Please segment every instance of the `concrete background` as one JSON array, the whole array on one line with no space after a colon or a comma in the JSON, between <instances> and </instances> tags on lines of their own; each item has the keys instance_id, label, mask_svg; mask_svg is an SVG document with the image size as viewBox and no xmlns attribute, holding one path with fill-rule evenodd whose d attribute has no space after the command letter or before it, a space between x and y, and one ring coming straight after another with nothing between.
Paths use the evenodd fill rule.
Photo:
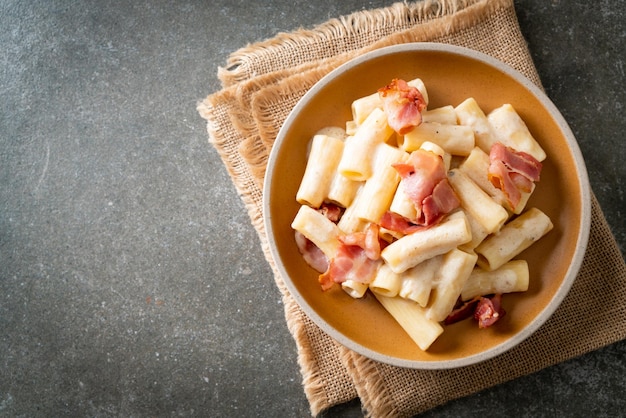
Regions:
<instances>
[{"instance_id":1,"label":"concrete background","mask_svg":"<svg viewBox=\"0 0 626 418\"><path fill-rule=\"evenodd\" d=\"M393 1L276 0L263 2L232 0L198 1L3 1L0 9L0 416L39 417L273 416L302 417L309 414L296 361L296 349L285 324L280 297L243 206L216 152L208 145L204 122L195 110L197 101L220 88L215 73L232 51L249 43L355 11L388 5ZM625 111L626 5L624 1L570 1L520 0L515 3L523 31L547 91L576 134L588 166L593 188L624 253L626 246L626 172ZM576 359L443 406L424 415L428 417L485 416L620 416L626 409L626 342L621 342ZM324 412L323 417L356 417L362 415L357 401Z\"/></svg>"}]
</instances>

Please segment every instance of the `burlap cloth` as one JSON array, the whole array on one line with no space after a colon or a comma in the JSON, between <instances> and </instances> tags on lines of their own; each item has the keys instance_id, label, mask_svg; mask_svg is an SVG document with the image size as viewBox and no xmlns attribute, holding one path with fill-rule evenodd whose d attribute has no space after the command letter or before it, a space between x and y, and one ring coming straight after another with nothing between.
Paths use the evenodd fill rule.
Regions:
<instances>
[{"instance_id":1,"label":"burlap cloth","mask_svg":"<svg viewBox=\"0 0 626 418\"><path fill-rule=\"evenodd\" d=\"M440 0L411 3L397 3L387 8L360 12L329 21L312 29L278 34L275 38L242 48L231 55L226 66L217 72L224 88L199 103L198 110L207 121L210 142L220 154L258 232L266 258L274 270L275 282L283 295L287 325L296 342L304 389L313 416L331 406L359 397L365 414L372 417L411 416L451 400L538 370L626 338L626 265L596 199L592 196L592 221L589 245L581 270L570 293L550 320L521 345L495 358L474 366L450 370L414 370L395 367L373 361L341 346L323 332L302 312L288 292L274 265L269 252L262 219L262 183L269 152L282 122L300 97L327 72L363 52L392 44L423 41L457 44L489 54L517 69L538 85L540 81L519 27L512 0Z\"/></svg>"}]
</instances>

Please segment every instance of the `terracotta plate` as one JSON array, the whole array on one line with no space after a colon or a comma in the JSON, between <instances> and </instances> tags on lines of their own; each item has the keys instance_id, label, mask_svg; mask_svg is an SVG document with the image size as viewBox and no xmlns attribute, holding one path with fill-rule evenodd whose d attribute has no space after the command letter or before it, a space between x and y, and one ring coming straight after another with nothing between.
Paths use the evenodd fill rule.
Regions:
<instances>
[{"instance_id":1,"label":"terracotta plate","mask_svg":"<svg viewBox=\"0 0 626 418\"><path fill-rule=\"evenodd\" d=\"M264 219L273 257L289 290L298 303L319 327L350 349L373 359L402 367L435 369L465 366L493 357L523 341L549 318L570 289L581 264L588 238L590 222L590 191L584 162L574 137L560 113L541 90L520 74L497 60L468 49L440 44L420 43L400 45L381 49L352 60L326 76L307 93L294 109L281 129L271 154L264 186ZM322 292L317 280L318 274L305 263L298 251L290 225L299 207L294 198L306 164L307 144L317 130L327 126L343 126L351 117L350 102L360 97L371 94L394 78L412 79L420 77L428 89L431 109L449 104L456 106L468 97L474 97L486 113L507 102L513 105L547 154L540 181L527 207L536 206L551 217L555 229L519 256L529 262L531 282L528 292L505 295L503 302L507 315L493 327L481 331L471 319L448 327L427 352L421 351L371 294L362 299L353 299L336 286L333 290Z\"/></svg>"}]
</instances>

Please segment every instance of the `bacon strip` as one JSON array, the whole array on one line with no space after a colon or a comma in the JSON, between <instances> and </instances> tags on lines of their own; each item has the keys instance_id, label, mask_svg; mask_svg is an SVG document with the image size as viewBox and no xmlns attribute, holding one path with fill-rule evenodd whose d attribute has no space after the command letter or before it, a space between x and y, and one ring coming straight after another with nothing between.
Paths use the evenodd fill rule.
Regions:
<instances>
[{"instance_id":1,"label":"bacon strip","mask_svg":"<svg viewBox=\"0 0 626 418\"><path fill-rule=\"evenodd\" d=\"M474 313L474 317L478 322L479 329L486 328L492 325L504 316L506 312L504 310L501 305L501 294L495 294L492 298L480 297L478 304Z\"/></svg>"},{"instance_id":2,"label":"bacon strip","mask_svg":"<svg viewBox=\"0 0 626 418\"><path fill-rule=\"evenodd\" d=\"M497 188L503 191L508 202L512 209L517 207L522 197L520 190L509 175L509 171L503 162L498 160L493 160L490 164L488 171L488 177L491 183Z\"/></svg>"},{"instance_id":3,"label":"bacon strip","mask_svg":"<svg viewBox=\"0 0 626 418\"><path fill-rule=\"evenodd\" d=\"M374 277L382 262L380 255L383 245L379 237L379 227L377 224L369 223L365 232L358 232L339 237L341 244L335 256L331 259L327 270L319 276L318 280L323 290L327 290L332 287L334 283L342 283L347 280L352 280L363 283L369 283Z\"/></svg>"},{"instance_id":4,"label":"bacon strip","mask_svg":"<svg viewBox=\"0 0 626 418\"><path fill-rule=\"evenodd\" d=\"M331 260L329 268L326 272L319 276L319 281L324 291L330 287L324 287L334 283L342 283L347 280L353 280L362 283L368 283L372 281L382 261L380 260L373 260L367 257L365 250L358 246L352 245L341 245L335 257Z\"/></svg>"},{"instance_id":5,"label":"bacon strip","mask_svg":"<svg viewBox=\"0 0 626 418\"><path fill-rule=\"evenodd\" d=\"M393 212L387 211L382 217L380 221L380 226L388 230L403 233L401 234L407 235L418 231L424 229L424 226L414 224L404 217L398 214Z\"/></svg>"},{"instance_id":6,"label":"bacon strip","mask_svg":"<svg viewBox=\"0 0 626 418\"><path fill-rule=\"evenodd\" d=\"M335 223L337 223L341 217L343 213L343 209L339 206L329 203L322 203L318 211L326 216L330 220Z\"/></svg>"},{"instance_id":7,"label":"bacon strip","mask_svg":"<svg viewBox=\"0 0 626 418\"><path fill-rule=\"evenodd\" d=\"M499 142L496 142L492 147L490 151L490 160L494 159L502 161L512 172L516 172L535 182L540 180L540 175L542 167L542 163L529 154L506 146Z\"/></svg>"},{"instance_id":8,"label":"bacon strip","mask_svg":"<svg viewBox=\"0 0 626 418\"><path fill-rule=\"evenodd\" d=\"M444 321L444 325L450 325L468 318L473 317L478 323L479 328L483 329L491 326L500 319L505 316L506 312L501 305L502 294L496 294L491 297L478 296L470 300L463 302L459 299L453 310Z\"/></svg>"},{"instance_id":9,"label":"bacon strip","mask_svg":"<svg viewBox=\"0 0 626 418\"><path fill-rule=\"evenodd\" d=\"M432 194L424 199L422 207L422 212L424 216L424 224L429 225L436 223L439 219L459 206L460 202L457 196L451 186L447 178L445 178L438 183L434 188Z\"/></svg>"},{"instance_id":10,"label":"bacon strip","mask_svg":"<svg viewBox=\"0 0 626 418\"><path fill-rule=\"evenodd\" d=\"M499 142L495 142L489 153L490 163L488 171L488 178L493 185L503 191L511 208L516 208L521 199L521 192L531 192L533 183L539 181L542 168L542 163L529 154L514 149L506 146Z\"/></svg>"},{"instance_id":11,"label":"bacon strip","mask_svg":"<svg viewBox=\"0 0 626 418\"><path fill-rule=\"evenodd\" d=\"M373 260L377 260L380 259L381 247L379 236L379 225L373 223L369 223L366 228L365 232L357 232L339 237L339 240L346 245L357 246L363 249L367 257Z\"/></svg>"},{"instance_id":12,"label":"bacon strip","mask_svg":"<svg viewBox=\"0 0 626 418\"><path fill-rule=\"evenodd\" d=\"M408 85L407 81L400 79L393 79L390 84L378 90L381 99L383 103L383 109L387 116L389 126L402 136L423 122L421 113L427 106L423 96L417 88Z\"/></svg>"},{"instance_id":13,"label":"bacon strip","mask_svg":"<svg viewBox=\"0 0 626 418\"><path fill-rule=\"evenodd\" d=\"M444 321L444 325L450 325L468 318L473 317L479 300L478 297L465 302L457 303L458 306L449 314Z\"/></svg>"},{"instance_id":14,"label":"bacon strip","mask_svg":"<svg viewBox=\"0 0 626 418\"><path fill-rule=\"evenodd\" d=\"M436 223L446 214L460 205L460 201L449 184L443 160L436 154L421 149L412 152L407 163L399 163L393 165L401 177L404 191L416 207L417 213L416 224L429 225Z\"/></svg>"}]
</instances>

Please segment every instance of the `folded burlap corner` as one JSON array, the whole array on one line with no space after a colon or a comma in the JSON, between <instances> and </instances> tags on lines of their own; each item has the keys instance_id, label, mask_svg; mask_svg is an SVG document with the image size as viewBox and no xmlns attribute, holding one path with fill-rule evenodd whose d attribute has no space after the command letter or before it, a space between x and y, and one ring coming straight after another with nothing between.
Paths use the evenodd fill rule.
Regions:
<instances>
[{"instance_id":1,"label":"folded burlap corner","mask_svg":"<svg viewBox=\"0 0 626 418\"><path fill-rule=\"evenodd\" d=\"M258 232L264 253L274 272L275 281L283 296L287 323L296 343L305 392L314 416L328 407L360 397L365 415L380 417L411 416L446 402L530 373L626 338L626 264L596 200L592 195L592 221L589 245L581 270L569 294L550 320L521 345L495 358L473 366L450 370L416 370L400 368L376 362L343 347L318 328L303 312L290 295L271 258L262 218L263 179L270 150L284 119L306 91L328 72L348 60L365 52L388 45L411 42L438 42L456 44L486 53L512 66L541 87L540 81L518 24L512 0L441 0L394 4L387 8L361 12L331 20L312 29L280 34L274 38L240 49L231 55L225 68L220 68L218 75L223 85L222 90L207 97L197 108L206 121L210 142L219 153L248 211L253 225Z\"/></svg>"}]
</instances>

